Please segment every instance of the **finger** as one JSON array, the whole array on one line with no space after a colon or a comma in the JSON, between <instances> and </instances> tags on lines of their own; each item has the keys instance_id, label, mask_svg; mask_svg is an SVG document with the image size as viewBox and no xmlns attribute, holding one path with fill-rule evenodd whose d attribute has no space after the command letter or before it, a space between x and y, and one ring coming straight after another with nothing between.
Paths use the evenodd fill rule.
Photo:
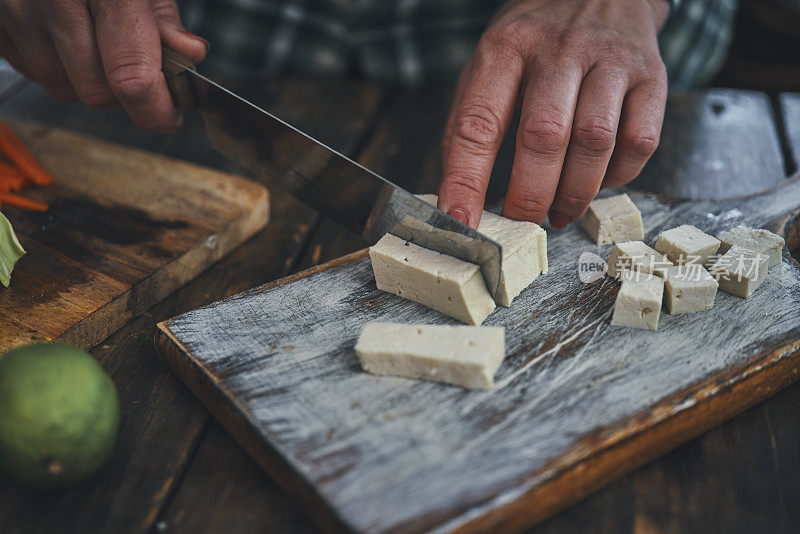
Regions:
<instances>
[{"instance_id":1,"label":"finger","mask_svg":"<svg viewBox=\"0 0 800 534\"><path fill-rule=\"evenodd\" d=\"M628 77L623 71L597 65L586 76L581 84L572 129L571 136L554 201L550 208L550 223L557 228L580 218L599 190L614 148L622 105L628 86Z\"/></svg>"},{"instance_id":2,"label":"finger","mask_svg":"<svg viewBox=\"0 0 800 534\"><path fill-rule=\"evenodd\" d=\"M452 134L453 125L455 121L456 113L462 99L467 79L471 70L471 60L463 68L459 76L454 93L454 95L445 128L442 143L442 172L446 171L447 157L449 151L450 141Z\"/></svg>"},{"instance_id":3,"label":"finger","mask_svg":"<svg viewBox=\"0 0 800 534\"><path fill-rule=\"evenodd\" d=\"M438 207L452 216L473 227L477 227L481 217L486 190L496 156L511 117L516 99L523 69L522 59L508 47L497 47L477 51L472 68L466 79L464 91L455 113L448 151L446 166L439 192Z\"/></svg>"},{"instance_id":4,"label":"finger","mask_svg":"<svg viewBox=\"0 0 800 534\"><path fill-rule=\"evenodd\" d=\"M155 17L148 3L113 0L97 0L91 3L91 10L95 23L95 29L101 60L109 87L136 124L143 129L168 132L176 130L181 122L181 115L174 105L161 70L161 40Z\"/></svg>"},{"instance_id":5,"label":"finger","mask_svg":"<svg viewBox=\"0 0 800 534\"><path fill-rule=\"evenodd\" d=\"M152 0L151 4L162 41L165 45L190 59L195 63L200 63L204 58L210 47L208 41L185 30L181 22L175 0Z\"/></svg>"},{"instance_id":6,"label":"finger","mask_svg":"<svg viewBox=\"0 0 800 534\"><path fill-rule=\"evenodd\" d=\"M97 45L94 27L89 12L84 10L67 10L53 18L49 27L55 48L77 97L87 106L95 108L107 108L120 104L108 85Z\"/></svg>"},{"instance_id":7,"label":"finger","mask_svg":"<svg viewBox=\"0 0 800 534\"><path fill-rule=\"evenodd\" d=\"M0 57L2 57L16 70L21 74L29 79L33 79L33 76L16 47L4 30L0 29Z\"/></svg>"},{"instance_id":8,"label":"finger","mask_svg":"<svg viewBox=\"0 0 800 534\"><path fill-rule=\"evenodd\" d=\"M624 99L617 138L617 142L602 187L617 187L628 183L638 175L649 158L657 148L663 123L667 91L666 80L649 80L632 88Z\"/></svg>"},{"instance_id":9,"label":"finger","mask_svg":"<svg viewBox=\"0 0 800 534\"><path fill-rule=\"evenodd\" d=\"M583 71L577 62L565 60L560 63L537 68L526 86L523 96L523 106L516 140L515 157L502 214L513 219L533 221L541 224L546 216L555 194L569 140L569 135Z\"/></svg>"},{"instance_id":10,"label":"finger","mask_svg":"<svg viewBox=\"0 0 800 534\"><path fill-rule=\"evenodd\" d=\"M61 64L51 40L36 25L36 21L28 20L32 17L24 13L14 13L3 20L3 28L14 45L29 72L28 76L42 86L50 96L59 102L65 103L75 101L76 97L68 78Z\"/></svg>"}]
</instances>

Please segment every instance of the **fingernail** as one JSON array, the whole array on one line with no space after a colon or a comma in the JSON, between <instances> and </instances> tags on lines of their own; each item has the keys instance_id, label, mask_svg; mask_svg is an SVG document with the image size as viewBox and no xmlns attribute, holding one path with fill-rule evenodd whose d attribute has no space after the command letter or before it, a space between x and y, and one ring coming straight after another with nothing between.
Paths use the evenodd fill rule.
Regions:
<instances>
[{"instance_id":1,"label":"fingernail","mask_svg":"<svg viewBox=\"0 0 800 534\"><path fill-rule=\"evenodd\" d=\"M469 220L468 216L466 212L457 208L455 208L448 211L448 215L465 224L469 225Z\"/></svg>"},{"instance_id":2,"label":"fingernail","mask_svg":"<svg viewBox=\"0 0 800 534\"><path fill-rule=\"evenodd\" d=\"M551 225L556 228L562 228L571 222L571 217L561 212L554 210L550 210L549 217Z\"/></svg>"},{"instance_id":3,"label":"fingernail","mask_svg":"<svg viewBox=\"0 0 800 534\"><path fill-rule=\"evenodd\" d=\"M182 29L181 32L182 33L187 36L194 39L201 41L204 45L207 53L210 49L210 43L205 39L199 36L187 31Z\"/></svg>"}]
</instances>

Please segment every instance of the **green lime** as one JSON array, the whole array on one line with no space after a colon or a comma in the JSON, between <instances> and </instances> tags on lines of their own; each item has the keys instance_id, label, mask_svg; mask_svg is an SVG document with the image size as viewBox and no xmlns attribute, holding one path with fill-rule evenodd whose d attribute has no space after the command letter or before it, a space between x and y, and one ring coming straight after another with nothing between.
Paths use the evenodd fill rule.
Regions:
<instances>
[{"instance_id":1,"label":"green lime","mask_svg":"<svg viewBox=\"0 0 800 534\"><path fill-rule=\"evenodd\" d=\"M115 444L120 418L119 399L113 382L90 355L78 347L59 343L38 343L9 350L0 359L0 469L24 485L35 488L52 489L68 486L85 479L106 462Z\"/></svg>"}]
</instances>

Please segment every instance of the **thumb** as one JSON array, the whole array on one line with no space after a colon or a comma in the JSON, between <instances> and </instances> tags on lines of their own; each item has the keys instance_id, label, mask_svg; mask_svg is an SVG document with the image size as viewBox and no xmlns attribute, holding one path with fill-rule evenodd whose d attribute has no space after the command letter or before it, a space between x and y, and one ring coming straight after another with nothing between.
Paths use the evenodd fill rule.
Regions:
<instances>
[{"instance_id":1,"label":"thumb","mask_svg":"<svg viewBox=\"0 0 800 534\"><path fill-rule=\"evenodd\" d=\"M150 0L152 11L155 17L163 44L186 57L195 63L200 63L204 58L210 48L208 41L187 31L182 25L175 0Z\"/></svg>"}]
</instances>

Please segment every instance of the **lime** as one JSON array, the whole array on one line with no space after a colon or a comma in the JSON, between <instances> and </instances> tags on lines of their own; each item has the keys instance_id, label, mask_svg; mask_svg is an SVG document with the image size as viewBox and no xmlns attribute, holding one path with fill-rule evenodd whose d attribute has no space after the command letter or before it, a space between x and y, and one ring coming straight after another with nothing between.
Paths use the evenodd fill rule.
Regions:
<instances>
[{"instance_id":1,"label":"lime","mask_svg":"<svg viewBox=\"0 0 800 534\"><path fill-rule=\"evenodd\" d=\"M85 479L106 462L113 448L119 427L120 412L118 396L113 382L90 355L78 347L59 343L38 343L10 350L0 358L0 469L14 479L26 486L43 489L53 489L67 486Z\"/></svg>"}]
</instances>

